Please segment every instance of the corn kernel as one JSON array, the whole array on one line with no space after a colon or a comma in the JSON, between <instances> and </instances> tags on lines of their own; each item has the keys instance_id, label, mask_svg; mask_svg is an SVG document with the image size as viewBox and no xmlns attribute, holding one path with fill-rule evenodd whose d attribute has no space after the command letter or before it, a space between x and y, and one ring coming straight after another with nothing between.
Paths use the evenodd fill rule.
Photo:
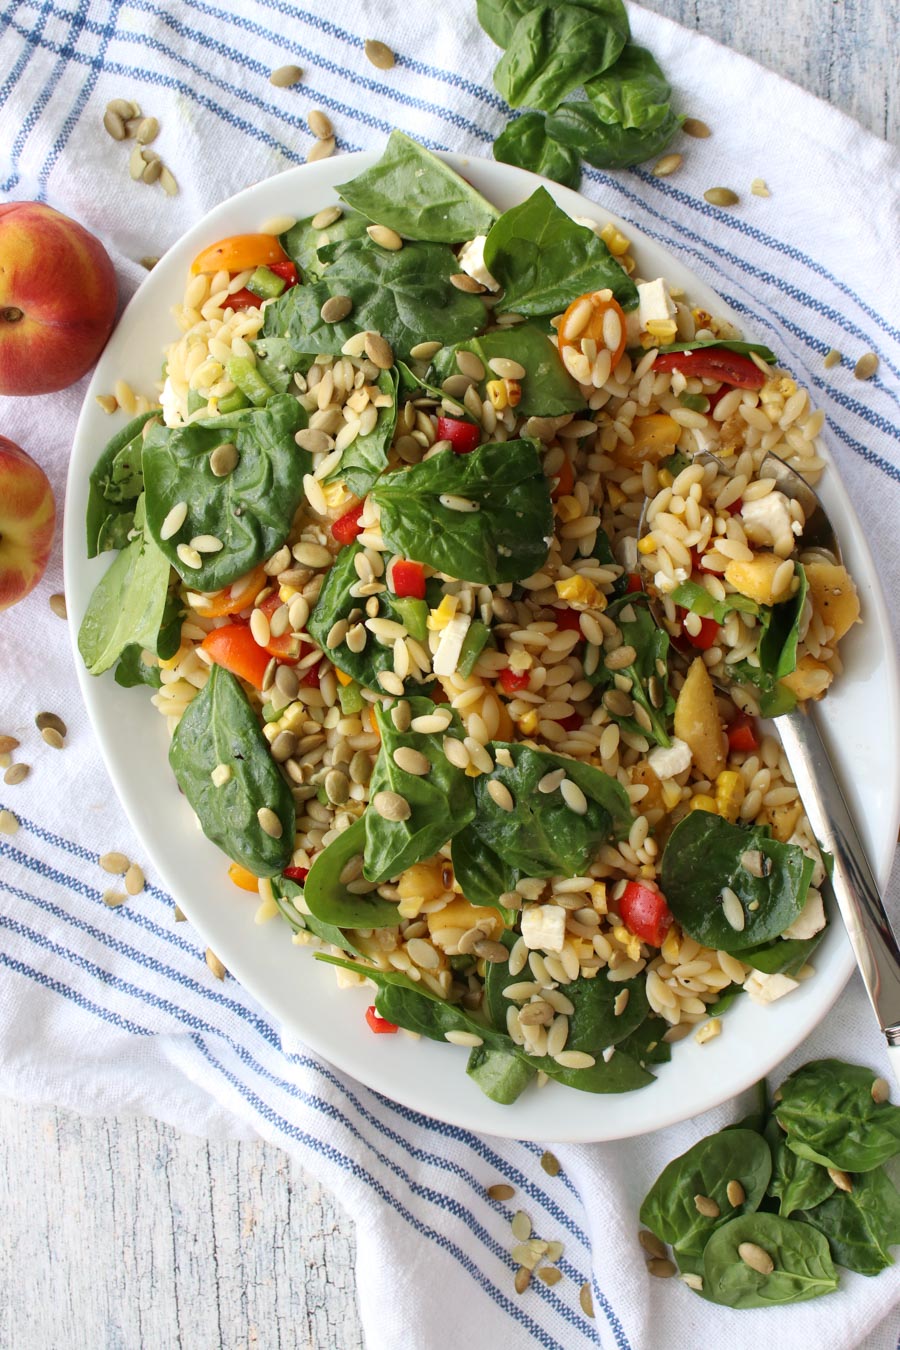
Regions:
<instances>
[{"instance_id":1,"label":"corn kernel","mask_svg":"<svg viewBox=\"0 0 900 1350\"><path fill-rule=\"evenodd\" d=\"M555 581L555 587L558 597L567 601L601 609L605 608L606 599L593 583L582 576L576 575Z\"/></svg>"},{"instance_id":2,"label":"corn kernel","mask_svg":"<svg viewBox=\"0 0 900 1350\"><path fill-rule=\"evenodd\" d=\"M691 313L698 328L708 328L711 322L711 316L709 312L699 307L692 309Z\"/></svg>"},{"instance_id":3,"label":"corn kernel","mask_svg":"<svg viewBox=\"0 0 900 1350\"><path fill-rule=\"evenodd\" d=\"M567 495L559 498L556 504L556 511L558 517L564 524L579 518L583 515L582 507L578 499L571 495Z\"/></svg>"},{"instance_id":4,"label":"corn kernel","mask_svg":"<svg viewBox=\"0 0 900 1350\"><path fill-rule=\"evenodd\" d=\"M303 704L299 702L294 702L284 712L279 720L281 728L297 733L306 719L307 714Z\"/></svg>"},{"instance_id":5,"label":"corn kernel","mask_svg":"<svg viewBox=\"0 0 900 1350\"><path fill-rule=\"evenodd\" d=\"M264 724L262 729L264 736L270 744L274 742L280 732L281 728L278 721L275 721Z\"/></svg>"},{"instance_id":6,"label":"corn kernel","mask_svg":"<svg viewBox=\"0 0 900 1350\"><path fill-rule=\"evenodd\" d=\"M538 713L532 709L527 712L519 719L518 726L523 735L529 736L533 734L537 729L539 719Z\"/></svg>"},{"instance_id":7,"label":"corn kernel","mask_svg":"<svg viewBox=\"0 0 900 1350\"><path fill-rule=\"evenodd\" d=\"M348 505L353 498L342 481L329 484L321 484L326 503L331 511Z\"/></svg>"},{"instance_id":8,"label":"corn kernel","mask_svg":"<svg viewBox=\"0 0 900 1350\"><path fill-rule=\"evenodd\" d=\"M281 585L279 588L279 599L284 603L289 603L294 597L300 593L297 588L287 585Z\"/></svg>"},{"instance_id":9,"label":"corn kernel","mask_svg":"<svg viewBox=\"0 0 900 1350\"><path fill-rule=\"evenodd\" d=\"M522 395L522 389L521 382L514 378L506 377L503 382L505 386L508 406L512 408L516 407L520 403Z\"/></svg>"},{"instance_id":10,"label":"corn kernel","mask_svg":"<svg viewBox=\"0 0 900 1350\"><path fill-rule=\"evenodd\" d=\"M694 1036L694 1040L699 1044L703 1044L721 1035L722 1025L720 1018L712 1018L697 1030Z\"/></svg>"},{"instance_id":11,"label":"corn kernel","mask_svg":"<svg viewBox=\"0 0 900 1350\"><path fill-rule=\"evenodd\" d=\"M427 621L427 627L432 631L440 631L445 628L455 614L458 607L458 597L451 595L445 595L438 607L430 611Z\"/></svg>"},{"instance_id":12,"label":"corn kernel","mask_svg":"<svg viewBox=\"0 0 900 1350\"><path fill-rule=\"evenodd\" d=\"M627 275L631 275L636 270L636 261L632 255L625 253L619 257L618 261Z\"/></svg>"},{"instance_id":13,"label":"corn kernel","mask_svg":"<svg viewBox=\"0 0 900 1350\"><path fill-rule=\"evenodd\" d=\"M661 954L665 962L675 966L678 962L681 944L679 934L674 924L669 930L665 938L661 948Z\"/></svg>"},{"instance_id":14,"label":"corn kernel","mask_svg":"<svg viewBox=\"0 0 900 1350\"><path fill-rule=\"evenodd\" d=\"M627 237L609 222L600 232L600 237L606 245L612 255L616 257L620 257L627 252L630 242Z\"/></svg>"},{"instance_id":15,"label":"corn kernel","mask_svg":"<svg viewBox=\"0 0 900 1350\"><path fill-rule=\"evenodd\" d=\"M738 772L731 770L725 770L718 775L715 781L715 799L717 813L732 824L736 821L739 813L739 809L745 795L745 789L742 776Z\"/></svg>"},{"instance_id":16,"label":"corn kernel","mask_svg":"<svg viewBox=\"0 0 900 1350\"><path fill-rule=\"evenodd\" d=\"M614 483L609 483L606 490L609 503L615 510L621 507L627 500L626 494Z\"/></svg>"},{"instance_id":17,"label":"corn kernel","mask_svg":"<svg viewBox=\"0 0 900 1350\"><path fill-rule=\"evenodd\" d=\"M678 784L671 780L664 780L661 787L664 804L667 810L671 811L681 801L681 790Z\"/></svg>"},{"instance_id":18,"label":"corn kernel","mask_svg":"<svg viewBox=\"0 0 900 1350\"><path fill-rule=\"evenodd\" d=\"M179 649L171 658L165 659L159 659L159 668L167 670L174 669L186 653L186 649L179 647Z\"/></svg>"},{"instance_id":19,"label":"corn kernel","mask_svg":"<svg viewBox=\"0 0 900 1350\"><path fill-rule=\"evenodd\" d=\"M505 381L501 379L487 381L486 391L491 404L495 411L503 411L508 405L508 396Z\"/></svg>"},{"instance_id":20,"label":"corn kernel","mask_svg":"<svg viewBox=\"0 0 900 1350\"><path fill-rule=\"evenodd\" d=\"M661 487L671 487L674 482L673 476L669 470L665 469L658 470L658 482Z\"/></svg>"},{"instance_id":21,"label":"corn kernel","mask_svg":"<svg viewBox=\"0 0 900 1350\"><path fill-rule=\"evenodd\" d=\"M639 960L641 953L641 946L640 939L625 926L620 924L613 927L613 937L625 951L630 960Z\"/></svg>"},{"instance_id":22,"label":"corn kernel","mask_svg":"<svg viewBox=\"0 0 900 1350\"><path fill-rule=\"evenodd\" d=\"M695 811L700 810L708 812L712 814L718 814L717 803L713 797L707 794L697 794L691 800L689 804L689 811Z\"/></svg>"},{"instance_id":23,"label":"corn kernel","mask_svg":"<svg viewBox=\"0 0 900 1350\"><path fill-rule=\"evenodd\" d=\"M597 881L591 884L590 891L591 899L593 907L598 913L603 914L608 913L606 885L604 881Z\"/></svg>"},{"instance_id":24,"label":"corn kernel","mask_svg":"<svg viewBox=\"0 0 900 1350\"><path fill-rule=\"evenodd\" d=\"M674 340L677 332L677 326L674 320L651 320L647 322L646 331L652 336L664 342L670 342Z\"/></svg>"},{"instance_id":25,"label":"corn kernel","mask_svg":"<svg viewBox=\"0 0 900 1350\"><path fill-rule=\"evenodd\" d=\"M648 555L652 553L656 550L656 542L652 533L644 536L638 541L637 546L638 552L644 555Z\"/></svg>"}]
</instances>

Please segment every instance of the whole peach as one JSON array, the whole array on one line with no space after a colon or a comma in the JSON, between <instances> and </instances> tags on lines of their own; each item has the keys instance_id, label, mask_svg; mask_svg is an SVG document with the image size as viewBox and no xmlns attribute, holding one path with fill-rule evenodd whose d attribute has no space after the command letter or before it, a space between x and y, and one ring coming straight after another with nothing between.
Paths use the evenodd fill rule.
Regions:
<instances>
[{"instance_id":1,"label":"whole peach","mask_svg":"<svg viewBox=\"0 0 900 1350\"><path fill-rule=\"evenodd\" d=\"M77 222L41 202L10 202L0 205L0 395L31 395L56 392L76 382L95 363L111 332L117 308L117 286L113 264L101 242Z\"/></svg>"},{"instance_id":2,"label":"whole peach","mask_svg":"<svg viewBox=\"0 0 900 1350\"><path fill-rule=\"evenodd\" d=\"M42 578L50 556L55 524L55 505L51 485L43 470L19 445L0 435L0 611L8 608L26 596Z\"/></svg>"}]
</instances>

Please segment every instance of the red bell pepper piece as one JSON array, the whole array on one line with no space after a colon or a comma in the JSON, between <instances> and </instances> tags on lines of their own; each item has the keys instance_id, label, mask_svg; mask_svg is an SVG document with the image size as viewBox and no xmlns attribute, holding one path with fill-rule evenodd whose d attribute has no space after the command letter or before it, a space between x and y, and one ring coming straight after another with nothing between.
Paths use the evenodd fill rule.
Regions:
<instances>
[{"instance_id":1,"label":"red bell pepper piece","mask_svg":"<svg viewBox=\"0 0 900 1350\"><path fill-rule=\"evenodd\" d=\"M201 645L215 663L220 665L238 677L261 689L264 675L270 659L269 653L255 641L248 625L244 623L234 623L217 628L208 633Z\"/></svg>"},{"instance_id":2,"label":"red bell pepper piece","mask_svg":"<svg viewBox=\"0 0 900 1350\"><path fill-rule=\"evenodd\" d=\"M674 920L663 895L658 891L638 882L629 881L620 898L615 902L622 921L629 930L644 942L656 947L661 946Z\"/></svg>"},{"instance_id":3,"label":"red bell pepper piece","mask_svg":"<svg viewBox=\"0 0 900 1350\"><path fill-rule=\"evenodd\" d=\"M298 284L298 275L295 265L291 260L281 262L267 263L268 269L274 273L286 282L286 290Z\"/></svg>"},{"instance_id":4,"label":"red bell pepper piece","mask_svg":"<svg viewBox=\"0 0 900 1350\"><path fill-rule=\"evenodd\" d=\"M626 594L631 594L639 592L643 590L642 580L639 573L628 573L626 583Z\"/></svg>"},{"instance_id":5,"label":"red bell pepper piece","mask_svg":"<svg viewBox=\"0 0 900 1350\"><path fill-rule=\"evenodd\" d=\"M727 735L730 750L737 752L751 753L759 750L759 743L754 720L749 714L739 712L727 729Z\"/></svg>"},{"instance_id":6,"label":"red bell pepper piece","mask_svg":"<svg viewBox=\"0 0 900 1350\"><path fill-rule=\"evenodd\" d=\"M500 672L499 679L504 692L510 696L527 687L530 678L527 671L515 671L508 667Z\"/></svg>"},{"instance_id":7,"label":"red bell pepper piece","mask_svg":"<svg viewBox=\"0 0 900 1350\"><path fill-rule=\"evenodd\" d=\"M335 521L331 527L332 537L338 542L343 545L351 544L362 531L360 520L364 507L364 502L360 502Z\"/></svg>"},{"instance_id":8,"label":"red bell pepper piece","mask_svg":"<svg viewBox=\"0 0 900 1350\"><path fill-rule=\"evenodd\" d=\"M720 381L729 386L750 389L760 389L766 380L764 374L748 356L725 348L710 347L684 351L659 353L652 368L656 371L668 372L678 370L688 377L706 378Z\"/></svg>"},{"instance_id":9,"label":"red bell pepper piece","mask_svg":"<svg viewBox=\"0 0 900 1350\"><path fill-rule=\"evenodd\" d=\"M557 719L557 723L564 731L574 731L582 726L584 719L578 712L573 712L564 718Z\"/></svg>"},{"instance_id":10,"label":"red bell pepper piece","mask_svg":"<svg viewBox=\"0 0 900 1350\"><path fill-rule=\"evenodd\" d=\"M426 586L424 569L421 563L408 560L398 559L392 564L390 584L392 589L397 597L407 597L424 600L426 593Z\"/></svg>"},{"instance_id":11,"label":"red bell pepper piece","mask_svg":"<svg viewBox=\"0 0 900 1350\"><path fill-rule=\"evenodd\" d=\"M375 1034L396 1033L399 1026L379 1016L374 1005L370 1005L366 1010L365 1017L370 1028Z\"/></svg>"},{"instance_id":12,"label":"red bell pepper piece","mask_svg":"<svg viewBox=\"0 0 900 1350\"><path fill-rule=\"evenodd\" d=\"M322 671L322 661L320 660L311 666L305 673L301 679L301 684L305 687L311 687L318 688L320 684L320 679Z\"/></svg>"},{"instance_id":13,"label":"red bell pepper piece","mask_svg":"<svg viewBox=\"0 0 900 1350\"><path fill-rule=\"evenodd\" d=\"M282 876L286 879L290 880L302 885L308 874L309 869L304 867L296 866L289 866L283 869Z\"/></svg>"},{"instance_id":14,"label":"red bell pepper piece","mask_svg":"<svg viewBox=\"0 0 900 1350\"><path fill-rule=\"evenodd\" d=\"M262 303L262 298L246 288L244 288L228 296L225 301L225 307L228 307L236 311L254 307L259 307Z\"/></svg>"},{"instance_id":15,"label":"red bell pepper piece","mask_svg":"<svg viewBox=\"0 0 900 1350\"><path fill-rule=\"evenodd\" d=\"M481 436L481 430L476 424L452 418L440 416L437 421L436 435L438 440L449 440L453 451L458 454L468 454L478 446Z\"/></svg>"},{"instance_id":16,"label":"red bell pepper piece","mask_svg":"<svg viewBox=\"0 0 900 1350\"><path fill-rule=\"evenodd\" d=\"M685 638L689 644L700 650L709 650L717 641L720 625L710 617L700 617L700 630L697 634L693 634L684 626L684 622L682 618L682 628Z\"/></svg>"},{"instance_id":17,"label":"red bell pepper piece","mask_svg":"<svg viewBox=\"0 0 900 1350\"><path fill-rule=\"evenodd\" d=\"M568 608L554 607L553 611L557 627L561 631L581 631L580 626L580 616L578 611Z\"/></svg>"}]
</instances>

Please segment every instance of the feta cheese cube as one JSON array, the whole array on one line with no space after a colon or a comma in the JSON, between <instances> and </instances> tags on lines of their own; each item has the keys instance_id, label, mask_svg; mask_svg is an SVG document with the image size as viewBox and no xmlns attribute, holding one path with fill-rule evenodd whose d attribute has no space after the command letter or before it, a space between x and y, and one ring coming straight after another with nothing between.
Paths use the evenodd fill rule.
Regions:
<instances>
[{"instance_id":1,"label":"feta cheese cube","mask_svg":"<svg viewBox=\"0 0 900 1350\"><path fill-rule=\"evenodd\" d=\"M796 542L788 499L782 492L776 490L759 499L743 502L740 513L745 532L750 541L771 548L779 557L788 558L793 551Z\"/></svg>"},{"instance_id":2,"label":"feta cheese cube","mask_svg":"<svg viewBox=\"0 0 900 1350\"><path fill-rule=\"evenodd\" d=\"M527 949L559 953L563 948L565 935L566 911L559 906L550 904L528 906L522 913L521 932Z\"/></svg>"},{"instance_id":3,"label":"feta cheese cube","mask_svg":"<svg viewBox=\"0 0 900 1350\"><path fill-rule=\"evenodd\" d=\"M653 281L638 284L640 329L646 329L648 322L663 322L674 317L676 310L669 294L665 278L658 278Z\"/></svg>"},{"instance_id":4,"label":"feta cheese cube","mask_svg":"<svg viewBox=\"0 0 900 1350\"><path fill-rule=\"evenodd\" d=\"M811 887L820 888L825 878L825 867L818 847L805 836L796 831L790 837L788 842L801 848L805 855L813 861L814 866L811 881Z\"/></svg>"},{"instance_id":5,"label":"feta cheese cube","mask_svg":"<svg viewBox=\"0 0 900 1350\"><path fill-rule=\"evenodd\" d=\"M812 937L824 928L826 922L822 897L819 891L811 886L809 890L804 908L794 921L784 932L783 938L805 940Z\"/></svg>"},{"instance_id":6,"label":"feta cheese cube","mask_svg":"<svg viewBox=\"0 0 900 1350\"><path fill-rule=\"evenodd\" d=\"M462 646L471 622L470 616L463 614L456 614L447 624L442 631L433 659L432 666L435 675L451 675L456 671Z\"/></svg>"},{"instance_id":7,"label":"feta cheese cube","mask_svg":"<svg viewBox=\"0 0 900 1350\"><path fill-rule=\"evenodd\" d=\"M670 747L657 746L648 756L648 764L653 771L661 780L673 778L690 767L692 760L692 753L689 744L674 736Z\"/></svg>"},{"instance_id":8,"label":"feta cheese cube","mask_svg":"<svg viewBox=\"0 0 900 1350\"><path fill-rule=\"evenodd\" d=\"M492 291L500 290L499 284L486 268L484 261L484 247L486 239L486 235L479 235L464 244L457 257L457 261L462 271Z\"/></svg>"},{"instance_id":9,"label":"feta cheese cube","mask_svg":"<svg viewBox=\"0 0 900 1350\"><path fill-rule=\"evenodd\" d=\"M798 987L798 981L780 973L770 974L754 970L744 983L743 987L750 997L751 1001L759 1005L767 1005L777 1000Z\"/></svg>"}]
</instances>

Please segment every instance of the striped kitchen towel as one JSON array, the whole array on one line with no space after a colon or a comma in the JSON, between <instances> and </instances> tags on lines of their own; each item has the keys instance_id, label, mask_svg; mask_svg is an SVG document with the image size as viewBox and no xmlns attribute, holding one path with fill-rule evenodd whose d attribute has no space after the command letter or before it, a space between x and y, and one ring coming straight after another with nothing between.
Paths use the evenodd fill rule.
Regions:
<instances>
[{"instance_id":1,"label":"striped kitchen towel","mask_svg":"<svg viewBox=\"0 0 900 1350\"><path fill-rule=\"evenodd\" d=\"M781 1350L897 1346L900 1267L872 1279L843 1273L835 1295L787 1310L733 1313L704 1304L680 1284L649 1279L635 1242L638 1200L665 1161L739 1112L739 1103L650 1137L611 1145L556 1148L563 1170L552 1178L540 1167L541 1146L477 1137L386 1101L283 1039L272 1019L231 978L219 983L203 963L203 938L173 918L173 905L147 865L147 891L116 911L102 904L98 855L112 846L141 859L141 849L113 796L78 695L67 632L46 603L63 582L59 547L46 578L29 599L0 616L1 731L18 737L33 771L22 785L0 787L1 806L16 812L20 829L0 838L0 1093L89 1112L147 1112L192 1132L267 1139L289 1150L335 1191L358 1221L360 1306L369 1350L436 1350L452 1338L476 1346L667 1350L720 1341L748 1350L776 1334ZM427 5L341 0L307 10L281 0L7 0L0 15L0 193L6 198L47 200L101 235L116 261L124 295L144 276L136 259L161 252L208 209L244 186L305 159L311 144L305 115L322 107L336 126L339 151L379 147L396 126L434 147L486 155L508 112L490 84L497 52L477 26L472 0ZM587 171L582 190L662 243L720 292L759 336L787 353L829 417L833 453L887 577L898 574L900 493L900 156L843 116L748 61L631 5L634 38L652 48L678 91L681 108L716 128L711 140L693 142L679 176ZM0 406L0 428L47 467L59 501L83 384L51 399L6 399ZM181 185L177 198L137 186L127 177L127 151L107 138L100 123L108 99L132 97L161 121L158 149ZM861 988L855 979L827 1020L785 1067L828 1053L888 1068ZM516 1205L530 1214L536 1235L564 1243L560 1283L514 1292L509 1218ZM56 709L69 725L63 754L38 739L32 716L41 707ZM717 182L735 186L744 201L729 213L705 203L702 190ZM378 70L363 56L366 37L382 39L398 54L394 69ZM853 379L853 360L868 349L880 355L879 373L864 386ZM274 88L267 74L287 62L304 69L302 82ZM516 1189L512 1205L485 1195L499 1181ZM826 370L822 357L833 346L847 353L842 365ZM770 199L747 195L758 174L768 181ZM594 1316L589 1318L578 1295L583 1284L592 1289Z\"/></svg>"}]
</instances>

